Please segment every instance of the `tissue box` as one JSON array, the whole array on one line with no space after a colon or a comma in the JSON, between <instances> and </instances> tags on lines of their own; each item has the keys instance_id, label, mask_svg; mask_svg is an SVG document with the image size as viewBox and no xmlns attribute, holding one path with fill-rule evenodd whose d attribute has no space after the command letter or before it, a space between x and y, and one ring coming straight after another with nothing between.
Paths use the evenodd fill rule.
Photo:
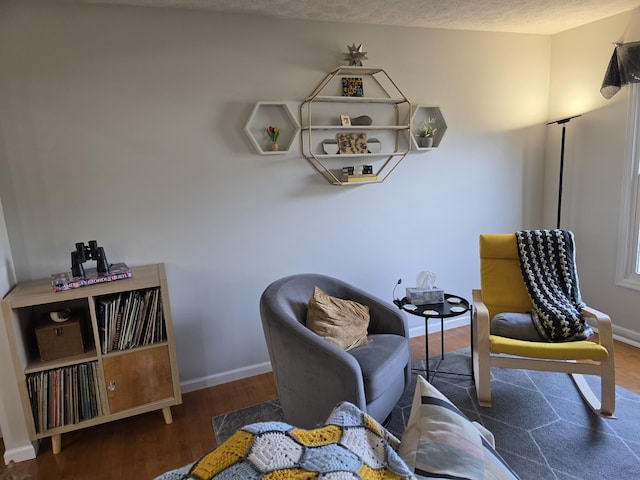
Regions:
<instances>
[{"instance_id":1,"label":"tissue box","mask_svg":"<svg viewBox=\"0 0 640 480\"><path fill-rule=\"evenodd\" d=\"M408 301L412 304L417 305L427 304L444 303L444 290L436 288L429 289L413 288L406 288L406 297Z\"/></svg>"}]
</instances>

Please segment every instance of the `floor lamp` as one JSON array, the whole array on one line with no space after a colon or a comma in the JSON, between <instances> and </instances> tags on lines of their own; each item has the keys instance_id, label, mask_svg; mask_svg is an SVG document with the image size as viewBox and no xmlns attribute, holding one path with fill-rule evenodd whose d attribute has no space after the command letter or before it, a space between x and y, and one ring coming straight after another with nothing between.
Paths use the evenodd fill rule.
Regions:
<instances>
[{"instance_id":1,"label":"floor lamp","mask_svg":"<svg viewBox=\"0 0 640 480\"><path fill-rule=\"evenodd\" d=\"M558 191L557 219L557 224L556 228L560 230L561 210L562 197L563 181L564 159L565 146L566 128L567 123L574 118L580 117L582 115L577 115L569 117L559 120L547 123L547 125L555 124L562 125L561 153L560 162L559 184Z\"/></svg>"}]
</instances>

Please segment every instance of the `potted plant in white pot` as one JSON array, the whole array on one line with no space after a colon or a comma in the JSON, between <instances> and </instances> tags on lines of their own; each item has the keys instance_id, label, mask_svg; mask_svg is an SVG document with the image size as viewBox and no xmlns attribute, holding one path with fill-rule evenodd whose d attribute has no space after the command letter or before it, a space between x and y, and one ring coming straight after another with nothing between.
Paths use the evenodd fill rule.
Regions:
<instances>
[{"instance_id":1,"label":"potted plant in white pot","mask_svg":"<svg viewBox=\"0 0 640 480\"><path fill-rule=\"evenodd\" d=\"M437 130L435 126L436 118L429 118L423 122L419 128L418 133L418 143L419 147L424 148L431 148L433 145L434 136Z\"/></svg>"}]
</instances>

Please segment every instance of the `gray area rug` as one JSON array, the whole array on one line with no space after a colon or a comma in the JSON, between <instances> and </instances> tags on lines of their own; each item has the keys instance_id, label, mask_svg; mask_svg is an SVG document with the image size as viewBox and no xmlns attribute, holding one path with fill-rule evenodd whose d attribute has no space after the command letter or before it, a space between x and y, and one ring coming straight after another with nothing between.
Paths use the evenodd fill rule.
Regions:
<instances>
[{"instance_id":1,"label":"gray area rug","mask_svg":"<svg viewBox=\"0 0 640 480\"><path fill-rule=\"evenodd\" d=\"M443 393L471 419L480 422L494 434L498 451L523 480L591 480L640 478L640 396L616 386L616 419L604 419L592 413L582 399L568 374L501 369L492 369L492 408L485 408L478 405L471 375L471 362L469 348L447 353L431 383ZM275 400L212 418L217 442L223 441L232 433L246 424L262 421L285 421L278 401ZM395 408L388 429L400 438L409 416L417 374L425 375L423 361L414 364L413 382ZM587 378L595 393L600 393L597 379ZM430 369L437 367L439 358L430 360Z\"/></svg>"}]
</instances>

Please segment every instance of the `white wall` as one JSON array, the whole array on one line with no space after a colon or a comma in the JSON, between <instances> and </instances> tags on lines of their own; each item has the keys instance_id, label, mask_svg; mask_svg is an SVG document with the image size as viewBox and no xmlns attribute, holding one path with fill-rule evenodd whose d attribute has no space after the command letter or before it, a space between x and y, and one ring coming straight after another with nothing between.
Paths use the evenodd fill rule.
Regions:
<instances>
[{"instance_id":1,"label":"white wall","mask_svg":"<svg viewBox=\"0 0 640 480\"><path fill-rule=\"evenodd\" d=\"M166 261L182 382L189 389L262 370L268 359L258 312L258 297L269 282L290 273L312 271L338 276L389 300L394 283L400 277L410 286L422 269L438 272L440 287L467 296L478 285L477 236L482 231L504 232L541 223L541 201L551 42L550 37L275 20L189 11L12 2L0 24L0 125L7 145L0 153L2 172L10 178L1 191L18 280L41 277L69 268L69 253L77 241L98 240L111 260L135 265ZM363 42L369 58L365 65L384 67L414 104L440 104L449 127L438 152L411 154L384 184L350 187L331 186L295 151L283 156L257 156L242 130L256 100L288 100L296 107L330 69L342 64L348 44ZM423 324L415 317L410 323L418 332Z\"/></svg>"},{"instance_id":2,"label":"white wall","mask_svg":"<svg viewBox=\"0 0 640 480\"><path fill-rule=\"evenodd\" d=\"M11 460L19 461L34 457L36 453L35 446L28 440L27 427L21 412L21 403L11 364L11 357L6 332L4 325L0 325L0 372L0 435L3 439L5 450L2 454L6 464ZM0 200L0 298L6 294L16 283L6 226L3 213L2 203ZM0 135L0 145L2 145L2 135Z\"/></svg>"},{"instance_id":3,"label":"white wall","mask_svg":"<svg viewBox=\"0 0 640 480\"><path fill-rule=\"evenodd\" d=\"M575 231L582 294L590 305L610 314L614 327L614 333L628 340L640 342L640 322L637 311L640 292L615 285L615 273L625 149L629 88L625 87L610 100L604 100L599 91L613 48L612 42L619 41L628 42L640 40L640 9L583 27L555 35L552 44L552 72L550 94L550 118L555 119L577 114L583 115L568 124L565 163L562 226ZM548 159L546 181L548 196L552 201L545 206L545 219L548 226L555 226L555 215L560 149L560 127L554 126L547 143Z\"/></svg>"}]
</instances>

